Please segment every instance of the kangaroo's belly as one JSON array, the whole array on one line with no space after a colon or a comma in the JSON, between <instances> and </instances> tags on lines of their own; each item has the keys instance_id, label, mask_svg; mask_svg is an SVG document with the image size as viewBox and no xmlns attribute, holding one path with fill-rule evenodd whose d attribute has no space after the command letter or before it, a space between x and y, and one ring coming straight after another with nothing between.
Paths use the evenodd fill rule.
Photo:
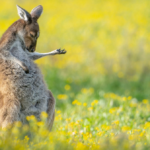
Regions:
<instances>
[{"instance_id":1,"label":"kangaroo's belly","mask_svg":"<svg viewBox=\"0 0 150 150\"><path fill-rule=\"evenodd\" d=\"M20 115L20 117L21 121L25 122L25 120L26 116L31 115L35 115L39 120L41 111L47 111L47 102L49 97L49 93L44 81L41 73L39 69L29 57L25 54L22 56L19 55L20 60L24 62L29 69L29 73L27 75L24 71L19 65L11 61L6 59L0 58L0 80L1 78L0 87L0 93L2 93L3 97L3 101L5 101L5 99L9 97L10 99L13 97L13 99L19 101L21 106Z\"/></svg>"}]
</instances>

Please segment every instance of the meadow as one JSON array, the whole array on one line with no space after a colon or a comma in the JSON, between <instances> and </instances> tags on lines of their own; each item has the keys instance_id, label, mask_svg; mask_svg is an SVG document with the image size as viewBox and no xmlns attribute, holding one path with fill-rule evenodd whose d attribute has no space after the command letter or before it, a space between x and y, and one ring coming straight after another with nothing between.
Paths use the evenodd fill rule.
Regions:
<instances>
[{"instance_id":1,"label":"meadow","mask_svg":"<svg viewBox=\"0 0 150 150\"><path fill-rule=\"evenodd\" d=\"M20 18L17 14L16 4L30 11L36 6L40 4L44 7L44 11L39 20L40 28L40 37L39 37L36 51L41 52L47 52L61 47L66 49L67 53L64 55L46 57L39 60L37 62L44 76L45 81L56 99L56 116L52 132L48 133L44 123L47 116L44 112L41 114L42 122L37 122L34 116L26 117L30 125L23 125L17 121L14 126L7 129L0 130L0 149L42 149L46 150L51 149L65 150L80 149L86 150L97 149L105 150L116 149L120 150L135 149L139 150L143 149L147 150L150 146L150 105L149 101L150 97L150 65L149 61L150 55L150 17L149 0L88 0L76 0L72 1L68 0L35 0L6 0L4 1L0 0L1 4L0 9L0 36L16 20Z\"/></svg>"}]
</instances>

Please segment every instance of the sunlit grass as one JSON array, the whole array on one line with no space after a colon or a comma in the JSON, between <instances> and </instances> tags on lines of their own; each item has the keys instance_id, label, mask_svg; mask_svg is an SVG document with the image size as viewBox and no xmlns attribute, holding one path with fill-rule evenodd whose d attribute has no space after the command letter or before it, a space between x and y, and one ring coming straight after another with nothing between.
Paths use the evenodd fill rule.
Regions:
<instances>
[{"instance_id":1,"label":"sunlit grass","mask_svg":"<svg viewBox=\"0 0 150 150\"><path fill-rule=\"evenodd\" d=\"M150 107L149 101L145 99L141 102L137 102L136 98L129 97L125 97L119 96L113 93L101 93L98 100L89 99L88 104L86 100L93 93L85 92L91 89L84 89L84 94L82 90L78 96L84 98L74 100L71 105L66 96L63 100L66 104L66 110L56 109L56 114L54 126L52 132L50 132L46 129L45 122L47 115L44 113L41 114L42 122L37 122L35 116L26 117L30 124L26 125L22 125L20 122L16 122L14 126L6 129L1 129L0 142L0 147L11 147L11 149L60 149L100 149L104 150L109 149L140 149L146 149L150 146L149 144L150 122L150 117L149 113ZM61 99L56 102L62 101Z\"/></svg>"},{"instance_id":2,"label":"sunlit grass","mask_svg":"<svg viewBox=\"0 0 150 150\"><path fill-rule=\"evenodd\" d=\"M37 52L47 52L61 47L66 49L67 53L64 55L43 58L37 61L44 75L46 82L56 98L56 115L52 132L49 133L45 126L46 114L42 113L42 122L37 122L34 116L27 117L29 125L22 125L19 121L15 125L6 129L0 129L0 149L42 149L46 150L53 149L63 150L72 149L84 150L99 149L105 150L116 149L126 150L143 149L147 150L150 146L150 105L149 100L150 96L149 92L150 86L150 65L149 61L150 49L150 8L150 0L114 0L110 1L106 0L81 0L83 1L76 0L72 1L68 0L64 1L60 0L39 0L33 1L25 0L1 1L0 10L0 36L16 20L20 18L17 14L16 4L17 4L29 11L36 6L40 4L44 6L44 11L39 20L40 30L40 38L38 39Z\"/></svg>"}]
</instances>

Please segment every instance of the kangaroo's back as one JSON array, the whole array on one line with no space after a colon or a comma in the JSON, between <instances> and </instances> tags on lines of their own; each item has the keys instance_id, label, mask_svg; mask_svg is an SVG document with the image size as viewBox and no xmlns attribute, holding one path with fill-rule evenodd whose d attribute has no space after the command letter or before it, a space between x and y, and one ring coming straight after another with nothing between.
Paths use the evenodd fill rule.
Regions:
<instances>
[{"instance_id":1,"label":"kangaroo's back","mask_svg":"<svg viewBox=\"0 0 150 150\"><path fill-rule=\"evenodd\" d=\"M43 77L38 67L29 56L27 52L31 52L35 51L37 40L39 36L39 26L37 20L40 16L43 10L42 6L39 5L31 11L31 14L22 8L17 6L19 15L21 19L17 21L5 32L0 41L0 81L1 79L0 86L0 126L5 127L9 124L13 123L15 121L21 121L26 124L26 116L31 115L35 115L38 120L40 120L40 115L43 111L47 112L49 116L48 119L48 125L51 129L53 122L54 118L55 100L51 93L48 89L43 79ZM25 72L27 68L29 73Z\"/></svg>"}]
</instances>

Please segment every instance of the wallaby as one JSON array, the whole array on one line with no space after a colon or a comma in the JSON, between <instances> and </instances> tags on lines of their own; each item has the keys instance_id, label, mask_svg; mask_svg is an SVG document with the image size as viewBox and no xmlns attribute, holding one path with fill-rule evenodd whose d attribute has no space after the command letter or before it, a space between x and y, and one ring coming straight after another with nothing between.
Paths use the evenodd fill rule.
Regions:
<instances>
[{"instance_id":1,"label":"wallaby","mask_svg":"<svg viewBox=\"0 0 150 150\"><path fill-rule=\"evenodd\" d=\"M39 36L39 26L37 21L43 11L43 7L40 5L36 7L29 13L24 9L18 6L17 7L18 13L21 19L13 23L3 35L0 41L0 126L3 128L12 123L16 121L20 121L23 123L27 123L26 116L33 115L40 121L40 116L41 112L45 111L48 115L47 124L48 128L51 129L53 124L55 113L55 100L52 94L48 89L44 81L40 70L37 65L32 61L48 55L65 54L67 51L58 49L48 53L40 53L34 52L36 48L36 43Z\"/></svg>"}]
</instances>

